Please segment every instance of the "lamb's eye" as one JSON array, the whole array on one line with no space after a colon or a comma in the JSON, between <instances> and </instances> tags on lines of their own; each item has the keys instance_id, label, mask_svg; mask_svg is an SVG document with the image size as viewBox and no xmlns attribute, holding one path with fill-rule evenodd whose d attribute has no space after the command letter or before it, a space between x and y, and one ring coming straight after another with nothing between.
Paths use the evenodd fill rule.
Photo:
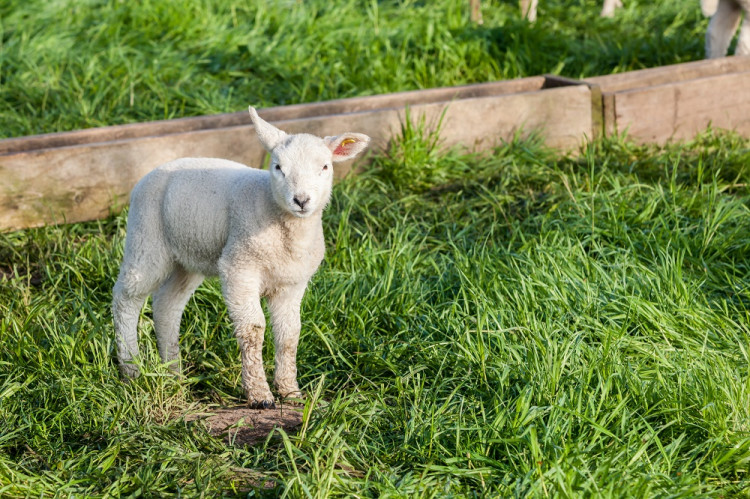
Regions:
<instances>
[{"instance_id":1,"label":"lamb's eye","mask_svg":"<svg viewBox=\"0 0 750 499\"><path fill-rule=\"evenodd\" d=\"M324 171L329 169L329 165L325 164L323 167L323 169Z\"/></svg>"}]
</instances>

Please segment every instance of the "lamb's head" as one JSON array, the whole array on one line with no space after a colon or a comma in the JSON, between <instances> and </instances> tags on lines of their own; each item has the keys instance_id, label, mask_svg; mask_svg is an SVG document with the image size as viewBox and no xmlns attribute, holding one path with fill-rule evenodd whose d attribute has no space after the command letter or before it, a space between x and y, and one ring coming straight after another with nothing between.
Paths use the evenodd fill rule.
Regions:
<instances>
[{"instance_id":1,"label":"lamb's head","mask_svg":"<svg viewBox=\"0 0 750 499\"><path fill-rule=\"evenodd\" d=\"M249 112L260 141L271 154L270 171L272 193L277 204L287 212L297 217L303 218L322 211L329 201L333 178L333 170L332 163L351 159L367 147L370 137L357 133L346 133L336 136L322 138L308 134L288 134L260 118L254 108L250 107Z\"/></svg>"}]
</instances>

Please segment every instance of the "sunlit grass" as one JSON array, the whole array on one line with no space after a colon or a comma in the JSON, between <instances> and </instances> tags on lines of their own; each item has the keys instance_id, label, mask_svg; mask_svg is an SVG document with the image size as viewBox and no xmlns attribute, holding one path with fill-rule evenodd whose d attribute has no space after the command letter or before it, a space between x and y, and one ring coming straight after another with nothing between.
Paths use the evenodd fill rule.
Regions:
<instances>
[{"instance_id":1,"label":"sunlit grass","mask_svg":"<svg viewBox=\"0 0 750 499\"><path fill-rule=\"evenodd\" d=\"M122 251L126 214L95 222L0 234L0 496L218 496L223 495L358 496L733 496L747 492L750 461L750 292L749 143L735 135L707 132L691 142L664 147L636 146L621 138L598 141L574 157L557 157L534 140L513 142L482 156L442 150L419 126L404 126L401 137L362 174L339 183L324 220L329 253L303 301L299 371L309 416L296 436L277 433L256 448L232 448L180 417L188 411L241 402L239 357L217 281L207 281L192 298L183 317L181 347L187 376L176 380L158 363L148 305L139 326L147 373L132 384L121 383L115 366L109 302ZM521 20L516 1L483 0L484 26L469 23L467 2L370 1L158 2L10 0L0 3L0 135L4 137L245 109L248 104L266 106L553 73L579 78L701 58L705 25L697 3L628 1L614 20L598 18L599 2L543 0L535 26ZM264 359L272 367L272 342L268 341Z\"/></svg>"},{"instance_id":2,"label":"sunlit grass","mask_svg":"<svg viewBox=\"0 0 750 499\"><path fill-rule=\"evenodd\" d=\"M745 490L750 459L750 315L750 221L748 189L750 149L746 140L710 131L690 143L659 148L613 139L593 144L576 157L556 157L533 142L514 142L483 156L437 151L418 128L406 127L403 136L363 174L338 184L324 220L329 251L305 298L299 364L300 382L310 397L311 417L298 435L283 435L255 448L230 448L178 417L192 408L241 402L239 358L217 282L209 281L198 290L185 312L181 342L187 379L175 380L157 362L148 306L140 329L150 373L130 385L120 382L112 356L113 340L109 302L124 237L125 215L99 222L30 230L1 235L0 365L0 495L201 494L288 493L295 495L397 495L668 496L731 495ZM259 476L275 480L275 489L257 488ZM268 345L265 362L272 367L272 347Z\"/></svg>"},{"instance_id":3,"label":"sunlit grass","mask_svg":"<svg viewBox=\"0 0 750 499\"><path fill-rule=\"evenodd\" d=\"M478 27L469 20L468 1L280 0L258 2L173 0L155 2L7 0L0 4L0 138L109 125L244 110L249 103L261 107L514 78L552 72L573 77L591 76L699 59L703 57L703 40L707 21L701 17L698 3L670 0L658 3L628 0L615 19L599 18L600 1L541 1L538 21L532 25L521 19L517 1L482 0L484 24Z\"/></svg>"}]
</instances>

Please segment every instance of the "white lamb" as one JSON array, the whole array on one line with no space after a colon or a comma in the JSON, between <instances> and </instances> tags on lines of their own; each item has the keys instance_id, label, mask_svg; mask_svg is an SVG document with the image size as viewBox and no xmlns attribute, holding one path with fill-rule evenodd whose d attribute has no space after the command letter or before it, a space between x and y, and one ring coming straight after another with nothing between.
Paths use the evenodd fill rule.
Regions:
<instances>
[{"instance_id":1,"label":"white lamb","mask_svg":"<svg viewBox=\"0 0 750 499\"><path fill-rule=\"evenodd\" d=\"M160 357L175 371L179 371L179 326L183 310L189 298L206 276L219 276L226 303L241 353L243 387L250 407L274 408L274 399L266 379L262 361L262 343L266 325L260 297L267 297L275 343L275 386L281 398L301 396L296 378L296 355L300 330L300 304L308 282L323 259L325 250L321 216L330 198L333 176L332 163L352 158L365 149L370 139L366 135L354 133L322 138L307 134L289 135L261 119L251 106L249 112L260 141L271 154L270 170L257 170L228 160L216 159L183 158L160 166L141 179L132 191L124 256L114 289L112 307L120 369L125 376L136 377L139 371L134 359L138 356L137 325L141 309L147 297L153 293L153 317Z\"/></svg>"},{"instance_id":2,"label":"white lamb","mask_svg":"<svg viewBox=\"0 0 750 499\"><path fill-rule=\"evenodd\" d=\"M748 17L750 10L750 0L701 0L701 7L704 14L711 17L706 34L705 49L707 58L716 58L725 56L739 24L743 13L745 17L740 28L738 40L735 51L735 55L750 55L750 24Z\"/></svg>"}]
</instances>

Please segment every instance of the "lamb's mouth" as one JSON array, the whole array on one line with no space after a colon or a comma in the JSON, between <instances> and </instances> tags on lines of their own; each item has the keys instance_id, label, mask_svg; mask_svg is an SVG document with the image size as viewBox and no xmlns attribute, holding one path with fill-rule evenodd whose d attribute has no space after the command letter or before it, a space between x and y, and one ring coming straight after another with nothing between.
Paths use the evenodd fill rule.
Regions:
<instances>
[{"instance_id":1,"label":"lamb's mouth","mask_svg":"<svg viewBox=\"0 0 750 499\"><path fill-rule=\"evenodd\" d=\"M305 208L293 207L291 211L293 215L299 218L305 218L309 216L312 212L312 210L306 209Z\"/></svg>"}]
</instances>

